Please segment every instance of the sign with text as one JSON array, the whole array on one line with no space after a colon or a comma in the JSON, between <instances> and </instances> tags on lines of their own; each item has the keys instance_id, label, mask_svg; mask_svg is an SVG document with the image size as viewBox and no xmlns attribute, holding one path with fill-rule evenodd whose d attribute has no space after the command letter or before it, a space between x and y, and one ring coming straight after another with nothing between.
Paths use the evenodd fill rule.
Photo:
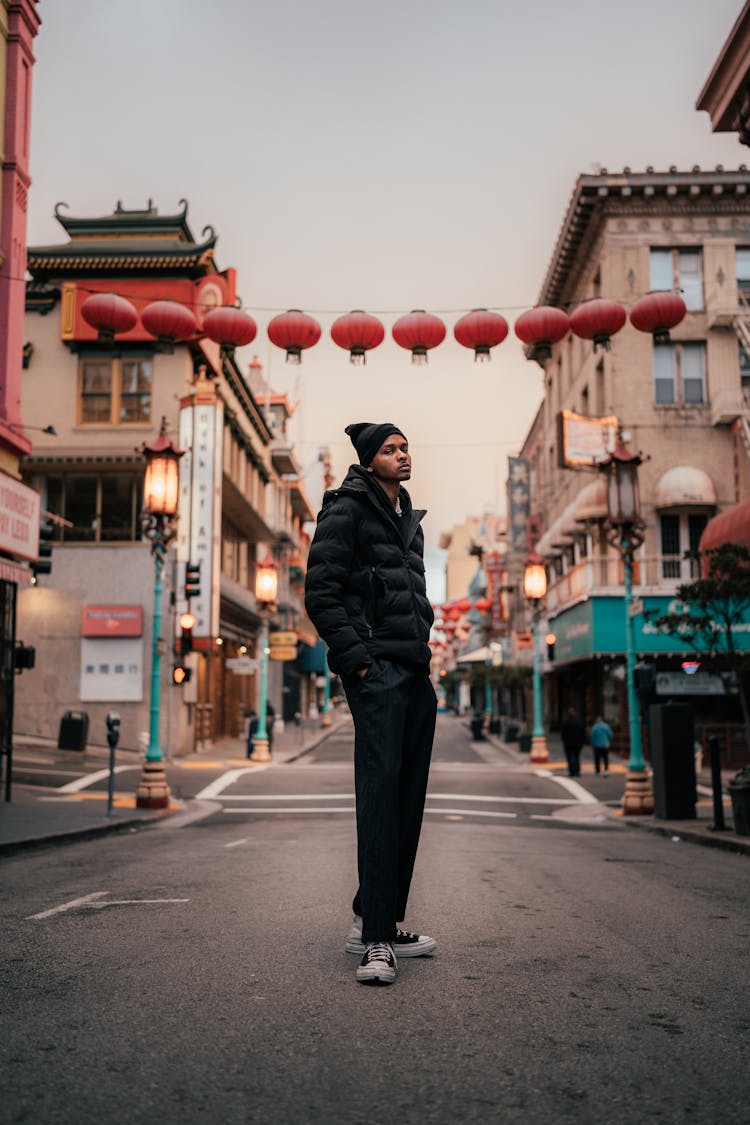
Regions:
<instances>
[{"instance_id":1,"label":"sign with text","mask_svg":"<svg viewBox=\"0 0 750 1125\"><path fill-rule=\"evenodd\" d=\"M297 636L296 632L289 631L287 632L278 632L270 634L269 639L269 646L272 648L278 646L285 647L296 646L297 642Z\"/></svg>"},{"instance_id":2,"label":"sign with text","mask_svg":"<svg viewBox=\"0 0 750 1125\"><path fill-rule=\"evenodd\" d=\"M618 429L618 420L615 416L593 417L578 414L571 411L563 410L558 415L558 463L560 467L565 468L584 466L595 466L605 459L615 447Z\"/></svg>"},{"instance_id":3,"label":"sign with text","mask_svg":"<svg viewBox=\"0 0 750 1125\"><path fill-rule=\"evenodd\" d=\"M83 607L82 616L82 637L141 637L143 630L143 610L141 606L118 605L92 605Z\"/></svg>"},{"instance_id":4,"label":"sign with text","mask_svg":"<svg viewBox=\"0 0 750 1125\"><path fill-rule=\"evenodd\" d=\"M37 491L4 474L0 474L0 550L35 562L39 556L40 495Z\"/></svg>"},{"instance_id":5,"label":"sign with text","mask_svg":"<svg viewBox=\"0 0 750 1125\"><path fill-rule=\"evenodd\" d=\"M288 646L290 647L279 647L271 648L269 655L271 659L284 661L296 659L297 653L297 647Z\"/></svg>"},{"instance_id":6,"label":"sign with text","mask_svg":"<svg viewBox=\"0 0 750 1125\"><path fill-rule=\"evenodd\" d=\"M200 593L190 600L190 610L196 620L194 634L196 638L217 636L219 625L219 588L221 528L221 486L223 411L220 401L214 398L204 402L197 397L181 407L179 445L186 451L180 462L180 494L177 551L180 575L177 598L181 598L186 563L200 566Z\"/></svg>"},{"instance_id":7,"label":"sign with text","mask_svg":"<svg viewBox=\"0 0 750 1125\"><path fill-rule=\"evenodd\" d=\"M86 702L140 702L143 698L143 639L130 637L83 637L81 643L80 700Z\"/></svg>"},{"instance_id":8,"label":"sign with text","mask_svg":"<svg viewBox=\"0 0 750 1125\"><path fill-rule=\"evenodd\" d=\"M531 464L528 459L510 456L508 460L508 477L507 482L508 504L508 543L511 551L526 551L528 547L527 526L530 514L531 478Z\"/></svg>"}]
</instances>

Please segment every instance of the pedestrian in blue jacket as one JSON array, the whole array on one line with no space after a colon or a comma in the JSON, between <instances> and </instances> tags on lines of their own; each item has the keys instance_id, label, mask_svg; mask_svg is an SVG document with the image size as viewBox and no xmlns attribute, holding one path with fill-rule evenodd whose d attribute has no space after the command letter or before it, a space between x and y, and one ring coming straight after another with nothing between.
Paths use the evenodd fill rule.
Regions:
<instances>
[{"instance_id":1,"label":"pedestrian in blue jacket","mask_svg":"<svg viewBox=\"0 0 750 1125\"><path fill-rule=\"evenodd\" d=\"M604 720L602 716L597 716L595 722L590 731L589 740L593 751L595 771L598 775L603 765L604 776L608 776L609 768L608 751L613 739L613 733L610 727Z\"/></svg>"}]
</instances>

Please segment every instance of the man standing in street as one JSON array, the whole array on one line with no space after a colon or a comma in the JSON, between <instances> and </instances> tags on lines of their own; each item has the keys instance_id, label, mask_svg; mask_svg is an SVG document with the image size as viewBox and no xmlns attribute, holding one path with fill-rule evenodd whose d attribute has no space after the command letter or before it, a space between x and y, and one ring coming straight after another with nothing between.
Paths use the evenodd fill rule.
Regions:
<instances>
[{"instance_id":1,"label":"man standing in street","mask_svg":"<svg viewBox=\"0 0 750 1125\"><path fill-rule=\"evenodd\" d=\"M411 477L411 460L407 439L394 423L358 423L346 427L360 462L351 466L340 488L326 492L309 556L306 583L306 611L329 650L330 669L340 675L353 718L359 888L353 900L354 921L346 943L347 951L363 955L355 976L361 983L391 983L396 977L397 957L427 956L435 953L435 939L401 929L420 835L436 716L436 695L429 677L430 650L427 643L433 615L426 593L421 522L426 512L414 509L402 483Z\"/></svg>"},{"instance_id":2,"label":"man standing in street","mask_svg":"<svg viewBox=\"0 0 750 1125\"><path fill-rule=\"evenodd\" d=\"M585 740L585 725L578 717L574 707L569 707L561 723L560 730L561 738L568 766L569 777L580 776L580 756Z\"/></svg>"}]
</instances>

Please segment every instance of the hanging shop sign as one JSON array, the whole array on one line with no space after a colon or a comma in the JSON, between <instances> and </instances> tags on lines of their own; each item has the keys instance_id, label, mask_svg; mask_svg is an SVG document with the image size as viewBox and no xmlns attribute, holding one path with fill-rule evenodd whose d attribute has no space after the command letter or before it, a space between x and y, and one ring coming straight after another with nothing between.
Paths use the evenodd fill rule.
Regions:
<instances>
[{"instance_id":1,"label":"hanging shop sign","mask_svg":"<svg viewBox=\"0 0 750 1125\"><path fill-rule=\"evenodd\" d=\"M276 647L271 647L269 654L270 659L284 661L297 659L297 647L295 646L282 647L281 645Z\"/></svg>"},{"instance_id":2,"label":"hanging shop sign","mask_svg":"<svg viewBox=\"0 0 750 1125\"><path fill-rule=\"evenodd\" d=\"M519 457L508 457L508 511L509 515L508 538L510 551L526 552L528 546L527 525L530 514L530 488L531 464L529 460Z\"/></svg>"},{"instance_id":3,"label":"hanging shop sign","mask_svg":"<svg viewBox=\"0 0 750 1125\"><path fill-rule=\"evenodd\" d=\"M616 416L594 417L584 416L571 411L563 410L558 415L558 463L560 468L570 468L584 466L596 466L608 456L615 448L618 431L618 420Z\"/></svg>"},{"instance_id":4,"label":"hanging shop sign","mask_svg":"<svg viewBox=\"0 0 750 1125\"><path fill-rule=\"evenodd\" d=\"M39 557L40 497L38 492L7 475L0 473L0 550L35 562Z\"/></svg>"},{"instance_id":5,"label":"hanging shop sign","mask_svg":"<svg viewBox=\"0 0 750 1125\"><path fill-rule=\"evenodd\" d=\"M296 632L291 631L281 632L271 633L269 637L269 645L271 648L278 647L285 647L296 646L298 638Z\"/></svg>"}]
</instances>

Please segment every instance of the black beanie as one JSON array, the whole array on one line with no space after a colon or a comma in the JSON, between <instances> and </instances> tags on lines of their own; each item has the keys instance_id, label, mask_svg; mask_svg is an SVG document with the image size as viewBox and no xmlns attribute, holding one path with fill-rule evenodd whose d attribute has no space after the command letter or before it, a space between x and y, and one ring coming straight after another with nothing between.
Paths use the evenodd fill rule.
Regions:
<instances>
[{"instance_id":1,"label":"black beanie","mask_svg":"<svg viewBox=\"0 0 750 1125\"><path fill-rule=\"evenodd\" d=\"M350 438L355 448L361 465L367 467L371 462L385 440L394 433L405 437L402 430L397 426L391 423L384 423L380 424L363 422L352 424L346 427L345 432Z\"/></svg>"}]
</instances>

